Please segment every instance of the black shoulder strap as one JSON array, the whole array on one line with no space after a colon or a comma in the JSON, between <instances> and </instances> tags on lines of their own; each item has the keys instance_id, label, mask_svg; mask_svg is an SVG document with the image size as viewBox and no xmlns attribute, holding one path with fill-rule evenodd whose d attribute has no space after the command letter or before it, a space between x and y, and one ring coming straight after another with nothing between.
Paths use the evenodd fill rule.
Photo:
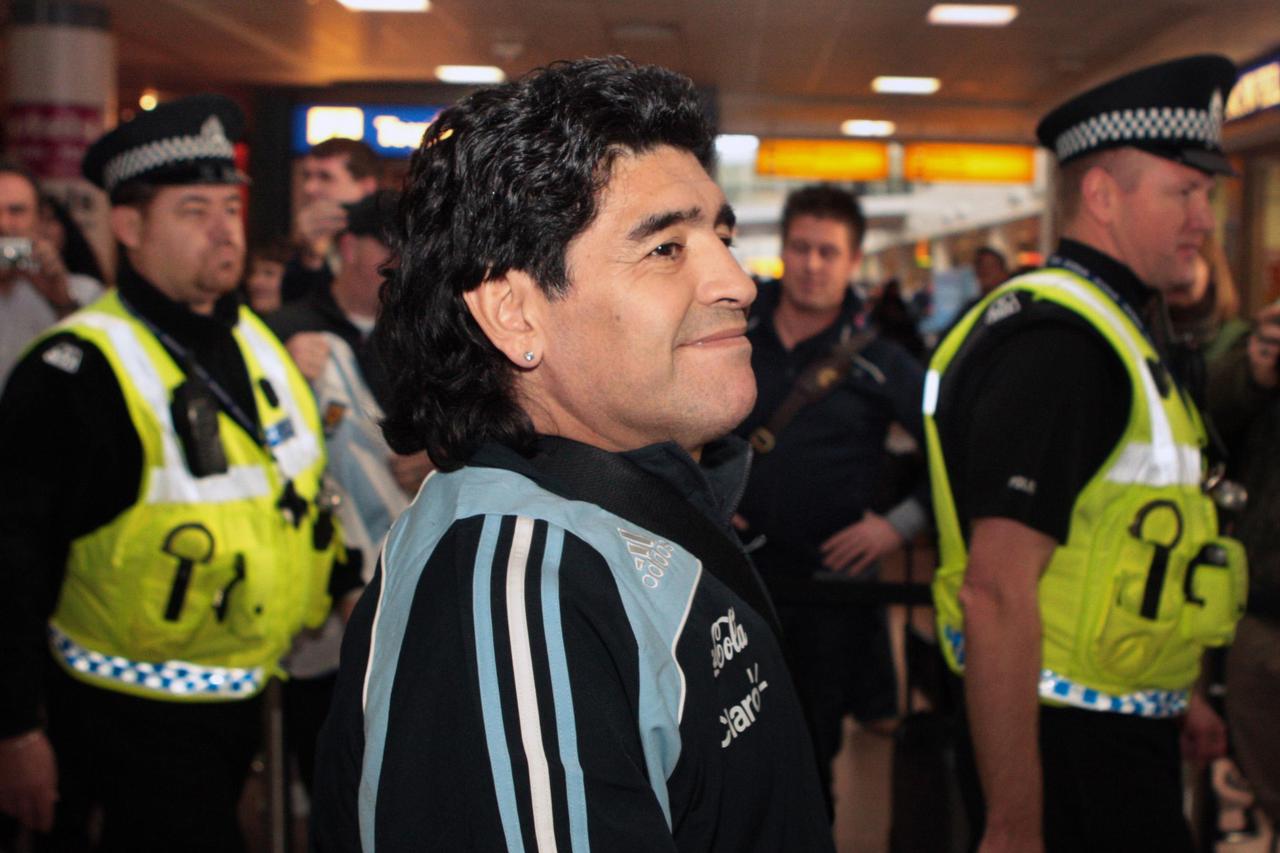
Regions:
<instances>
[{"instance_id":1,"label":"black shoulder strap","mask_svg":"<svg viewBox=\"0 0 1280 853\"><path fill-rule=\"evenodd\" d=\"M595 504L680 545L701 560L704 567L763 617L780 641L781 628L772 602L759 576L740 546L673 487L619 455L575 442L543 442L533 463L537 469L553 478L566 489L565 497Z\"/></svg>"},{"instance_id":2,"label":"black shoulder strap","mask_svg":"<svg viewBox=\"0 0 1280 853\"><path fill-rule=\"evenodd\" d=\"M776 446L777 438L801 410L827 396L851 371L854 359L878 336L874 329L864 329L837 343L826 355L811 362L796 378L788 395L770 416L767 422L754 430L749 439L754 450L760 454L768 453Z\"/></svg>"}]
</instances>

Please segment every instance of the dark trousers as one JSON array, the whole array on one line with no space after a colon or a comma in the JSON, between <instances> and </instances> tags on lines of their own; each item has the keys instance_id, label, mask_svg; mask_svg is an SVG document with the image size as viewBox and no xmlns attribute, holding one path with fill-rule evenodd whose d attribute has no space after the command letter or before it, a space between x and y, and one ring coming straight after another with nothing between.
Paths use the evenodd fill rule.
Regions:
<instances>
[{"instance_id":1,"label":"dark trousers","mask_svg":"<svg viewBox=\"0 0 1280 853\"><path fill-rule=\"evenodd\" d=\"M287 753L297 761L300 778L308 795L312 793L316 750L319 732L327 716L337 678L336 672L315 678L291 678L283 683L284 734Z\"/></svg>"},{"instance_id":2,"label":"dark trousers","mask_svg":"<svg viewBox=\"0 0 1280 853\"><path fill-rule=\"evenodd\" d=\"M1160 851L1164 853L1194 853L1194 844L1182 808L1181 760L1178 725L1174 719L1153 719L1068 708L1040 708L1040 749L1043 775L1045 844L1047 853ZM974 839L982 837L981 810L977 811ZM969 765L971 791L978 792L976 771Z\"/></svg>"},{"instance_id":3,"label":"dark trousers","mask_svg":"<svg viewBox=\"0 0 1280 853\"><path fill-rule=\"evenodd\" d=\"M89 686L57 670L48 681L48 732L58 760L59 795L53 835L40 841L40 850L69 853L89 850L88 821L95 808L102 816L99 853L173 853L234 853L245 849L236 809L261 734L261 702L257 699L204 703L184 703L150 700Z\"/></svg>"},{"instance_id":4,"label":"dark trousers","mask_svg":"<svg viewBox=\"0 0 1280 853\"><path fill-rule=\"evenodd\" d=\"M878 606L824 606L782 605L778 607L788 661L800 700L806 714L829 813L833 813L831 785L831 761L841 748L842 722L845 715L851 713L861 722L889 719L897 716L897 687L889 640L886 613Z\"/></svg>"}]
</instances>

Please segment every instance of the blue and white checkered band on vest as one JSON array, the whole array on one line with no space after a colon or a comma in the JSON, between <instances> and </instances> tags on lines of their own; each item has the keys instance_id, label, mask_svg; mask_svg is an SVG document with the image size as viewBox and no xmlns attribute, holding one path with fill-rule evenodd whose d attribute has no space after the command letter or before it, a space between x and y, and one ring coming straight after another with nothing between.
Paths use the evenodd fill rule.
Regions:
<instances>
[{"instance_id":1,"label":"blue and white checkered band on vest","mask_svg":"<svg viewBox=\"0 0 1280 853\"><path fill-rule=\"evenodd\" d=\"M1060 162L1093 149L1115 143L1154 142L1166 140L1172 143L1193 140L1201 142L1208 147L1219 147L1221 143L1224 103L1222 93L1215 89L1208 109L1200 110L1182 107L1161 107L1121 109L1094 116L1064 131L1055 141L1055 152Z\"/></svg>"},{"instance_id":2,"label":"blue and white checkered band on vest","mask_svg":"<svg viewBox=\"0 0 1280 853\"><path fill-rule=\"evenodd\" d=\"M108 193L117 186L137 176L167 165L190 162L205 159L219 159L230 160L234 158L234 146L225 133L224 127L217 116L210 116L203 124L198 135L181 135L153 141L127 150L112 158L103 168L103 182Z\"/></svg>"},{"instance_id":3,"label":"blue and white checkered band on vest","mask_svg":"<svg viewBox=\"0 0 1280 853\"><path fill-rule=\"evenodd\" d=\"M1106 693L1074 682L1049 669L1041 669L1038 693L1041 699L1054 703L1089 710L1152 718L1164 718L1185 714L1190 698L1189 690L1141 690L1122 695ZM944 639L951 647L958 662L963 664L965 660L965 641L963 633L947 627L944 631Z\"/></svg>"},{"instance_id":4,"label":"blue and white checkered band on vest","mask_svg":"<svg viewBox=\"0 0 1280 853\"><path fill-rule=\"evenodd\" d=\"M262 687L266 674L262 667L244 668L205 666L182 661L140 662L114 655L107 655L85 648L51 625L49 635L51 648L69 667L89 677L129 685L159 698L196 697L211 699L232 699L254 696Z\"/></svg>"}]
</instances>

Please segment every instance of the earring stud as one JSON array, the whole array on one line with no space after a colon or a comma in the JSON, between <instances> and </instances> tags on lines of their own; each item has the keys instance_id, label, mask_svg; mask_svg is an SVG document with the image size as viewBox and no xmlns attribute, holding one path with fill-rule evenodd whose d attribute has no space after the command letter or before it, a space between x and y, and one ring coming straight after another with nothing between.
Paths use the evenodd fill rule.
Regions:
<instances>
[{"instance_id":1,"label":"earring stud","mask_svg":"<svg viewBox=\"0 0 1280 853\"><path fill-rule=\"evenodd\" d=\"M535 354L531 351L527 351L523 353L523 357L526 362L531 362L535 359Z\"/></svg>"}]
</instances>

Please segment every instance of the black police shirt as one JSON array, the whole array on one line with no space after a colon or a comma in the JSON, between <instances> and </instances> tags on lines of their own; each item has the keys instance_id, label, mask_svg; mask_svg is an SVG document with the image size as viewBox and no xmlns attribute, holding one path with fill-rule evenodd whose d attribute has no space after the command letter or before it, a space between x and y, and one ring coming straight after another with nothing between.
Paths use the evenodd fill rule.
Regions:
<instances>
[{"instance_id":1,"label":"black police shirt","mask_svg":"<svg viewBox=\"0 0 1280 853\"><path fill-rule=\"evenodd\" d=\"M1079 316L1057 305L1037 301L989 326L985 336L945 378L936 419L961 525L967 539L973 518L998 517L1016 520L1063 543L1067 538L1071 514L1077 495L1096 473L1124 433L1131 402L1130 383L1122 361L1107 342ZM1141 316L1154 294L1127 266L1081 243L1063 239L1057 255L1085 267Z\"/></svg>"}]
</instances>

